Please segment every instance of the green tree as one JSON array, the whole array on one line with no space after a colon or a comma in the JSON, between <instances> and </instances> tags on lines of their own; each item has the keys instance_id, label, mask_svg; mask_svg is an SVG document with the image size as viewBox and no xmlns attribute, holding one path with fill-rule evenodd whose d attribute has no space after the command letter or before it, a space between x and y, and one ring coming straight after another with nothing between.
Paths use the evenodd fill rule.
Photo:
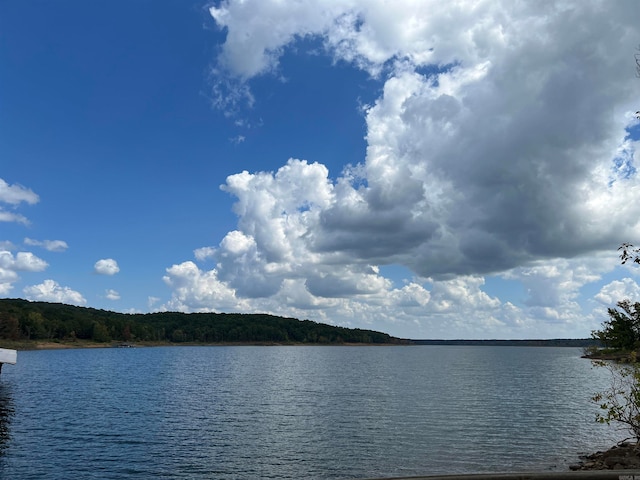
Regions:
<instances>
[{"instance_id":1,"label":"green tree","mask_svg":"<svg viewBox=\"0 0 640 480\"><path fill-rule=\"evenodd\" d=\"M27 339L43 339L47 338L47 331L45 326L46 320L40 312L35 311L31 311L23 321L21 326L26 335Z\"/></svg>"},{"instance_id":2,"label":"green tree","mask_svg":"<svg viewBox=\"0 0 640 480\"><path fill-rule=\"evenodd\" d=\"M600 410L596 415L596 422L621 425L628 430L636 441L640 443L640 365L633 353L628 364L617 364L600 361L593 362L597 365L608 369L611 374L611 384L609 388L593 396L591 400L599 406Z\"/></svg>"},{"instance_id":3,"label":"green tree","mask_svg":"<svg viewBox=\"0 0 640 480\"><path fill-rule=\"evenodd\" d=\"M599 405L600 411L596 415L596 421L608 424L614 423L624 425L640 445L640 363L638 363L635 350L630 352L627 363L613 363L596 360L593 364L609 369L611 376L611 383L608 389L593 396L592 401ZM604 322L602 330L594 332L594 337L599 338L607 346L622 350L632 350L638 347L640 342L640 302L631 303L628 299L617 303L619 309L608 309L609 320ZM620 257L622 265L630 260L640 265L640 249L628 243L623 243L619 249L621 253Z\"/></svg>"},{"instance_id":4,"label":"green tree","mask_svg":"<svg viewBox=\"0 0 640 480\"><path fill-rule=\"evenodd\" d=\"M640 302L632 303L628 300L624 300L617 303L619 309L609 308L608 311L609 319L602 323L602 329L592 332L592 336L602 342L605 347L611 348L617 350L631 350L637 347L640 342Z\"/></svg>"},{"instance_id":5,"label":"green tree","mask_svg":"<svg viewBox=\"0 0 640 480\"><path fill-rule=\"evenodd\" d=\"M108 329L104 324L99 322L96 322L93 324L92 339L97 342L107 342L111 341L111 337L109 333Z\"/></svg>"},{"instance_id":6,"label":"green tree","mask_svg":"<svg viewBox=\"0 0 640 480\"><path fill-rule=\"evenodd\" d=\"M18 340L20 336L19 320L13 315L6 313L0 313L0 338L12 340Z\"/></svg>"},{"instance_id":7,"label":"green tree","mask_svg":"<svg viewBox=\"0 0 640 480\"><path fill-rule=\"evenodd\" d=\"M186 341L186 336L183 330L181 329L177 329L172 332L171 339L174 342L182 342Z\"/></svg>"},{"instance_id":8,"label":"green tree","mask_svg":"<svg viewBox=\"0 0 640 480\"><path fill-rule=\"evenodd\" d=\"M640 247L636 247L630 243L623 243L617 250L621 252L620 255L621 262L624 266L630 260L634 263L640 264Z\"/></svg>"}]
</instances>

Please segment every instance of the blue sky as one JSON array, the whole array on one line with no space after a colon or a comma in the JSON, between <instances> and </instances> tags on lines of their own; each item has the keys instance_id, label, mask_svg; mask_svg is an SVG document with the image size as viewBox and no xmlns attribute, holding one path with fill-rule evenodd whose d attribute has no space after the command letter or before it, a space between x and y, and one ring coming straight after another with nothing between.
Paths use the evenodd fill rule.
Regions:
<instances>
[{"instance_id":1,"label":"blue sky","mask_svg":"<svg viewBox=\"0 0 640 480\"><path fill-rule=\"evenodd\" d=\"M538 338L585 337L606 318L606 308L623 299L640 297L636 269L619 266L616 249L622 241L640 242L640 183L635 170L640 82L633 61L640 38L635 2L588 1L522 5L496 1L442 2L397 0L391 10L384 0L315 2L258 0L213 2L145 1L99 3L69 0L0 3L0 297L61 302L125 312L180 311L265 312L418 338Z\"/></svg>"}]
</instances>

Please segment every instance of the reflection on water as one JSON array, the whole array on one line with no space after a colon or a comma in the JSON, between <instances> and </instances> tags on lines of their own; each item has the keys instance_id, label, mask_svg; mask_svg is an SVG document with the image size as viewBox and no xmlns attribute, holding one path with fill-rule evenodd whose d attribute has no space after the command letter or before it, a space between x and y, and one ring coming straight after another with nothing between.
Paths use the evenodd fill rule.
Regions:
<instances>
[{"instance_id":1,"label":"reflection on water","mask_svg":"<svg viewBox=\"0 0 640 480\"><path fill-rule=\"evenodd\" d=\"M23 351L20 364L0 376L0 479L78 478L132 480L141 478L247 480L258 478L334 480L352 478L401 477L453 473L491 473L501 471L565 471L583 455L612 446L621 436L594 422L594 406L588 398L610 383L606 373L592 368L590 362L580 358L581 350L568 348L442 346L398 347L182 347Z\"/></svg>"},{"instance_id":2,"label":"reflection on water","mask_svg":"<svg viewBox=\"0 0 640 480\"><path fill-rule=\"evenodd\" d=\"M6 450L9 445L10 437L10 427L12 418L15 412L15 408L11 386L10 384L3 383L0 377L0 455L4 455Z\"/></svg>"}]
</instances>

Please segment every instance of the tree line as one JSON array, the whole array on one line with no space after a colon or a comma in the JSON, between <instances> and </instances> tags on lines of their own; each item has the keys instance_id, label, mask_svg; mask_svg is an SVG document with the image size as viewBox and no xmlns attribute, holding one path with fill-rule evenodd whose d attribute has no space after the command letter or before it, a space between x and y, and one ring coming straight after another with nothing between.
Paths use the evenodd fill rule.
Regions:
<instances>
[{"instance_id":1,"label":"tree line","mask_svg":"<svg viewBox=\"0 0 640 480\"><path fill-rule=\"evenodd\" d=\"M19 341L64 341L85 340L99 342L160 342L183 343L271 342L284 343L333 344L350 343L397 344L407 342L384 333L368 330L339 327L314 322L263 314L211 313L193 313L165 312L141 314L127 314L97 309L45 302L32 302L21 299L0 299L0 339Z\"/></svg>"},{"instance_id":2,"label":"tree line","mask_svg":"<svg viewBox=\"0 0 640 480\"><path fill-rule=\"evenodd\" d=\"M604 347L612 350L623 351L629 351L640 349L640 302L634 302L627 299L617 302L617 308L608 308L608 319L603 322L600 330L593 330L592 337L600 341ZM621 264L625 265L628 261L640 265L640 248L628 243L624 243L619 247Z\"/></svg>"},{"instance_id":3,"label":"tree line","mask_svg":"<svg viewBox=\"0 0 640 480\"><path fill-rule=\"evenodd\" d=\"M600 329L592 332L593 338L597 339L608 349L623 354L619 359L620 363L605 362L598 359L597 351L593 357L595 365L603 367L609 370L611 377L611 385L603 391L595 394L591 399L600 408L596 414L596 421L608 424L615 423L624 426L635 440L637 445L640 445L640 366L638 355L640 348L640 302L635 302L625 299L617 303L617 308L608 308L608 319L603 322ZM619 249L622 264L629 262L640 264L640 248L628 243L623 243Z\"/></svg>"},{"instance_id":4,"label":"tree line","mask_svg":"<svg viewBox=\"0 0 640 480\"><path fill-rule=\"evenodd\" d=\"M627 300L617 302L617 308L608 308L608 314L609 318L602 323L600 330L596 330L591 333L593 337L601 342L603 346L609 349L619 351L631 351L640 348L640 303Z\"/></svg>"}]
</instances>

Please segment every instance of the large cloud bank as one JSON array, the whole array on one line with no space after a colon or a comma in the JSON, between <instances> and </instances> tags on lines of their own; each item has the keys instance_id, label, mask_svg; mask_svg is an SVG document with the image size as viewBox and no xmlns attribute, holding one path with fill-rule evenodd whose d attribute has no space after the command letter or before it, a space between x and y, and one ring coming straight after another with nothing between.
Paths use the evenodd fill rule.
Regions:
<instances>
[{"instance_id":1,"label":"large cloud bank","mask_svg":"<svg viewBox=\"0 0 640 480\"><path fill-rule=\"evenodd\" d=\"M637 241L640 217L639 184L633 162L637 143L631 135L640 85L634 74L633 54L640 38L634 1L517 2L481 1L444 2L399 0L392 3L374 0L317 2L261 0L227 1L210 10L212 17L228 34L217 61L217 91L228 90L225 108L251 98L250 79L278 71L278 61L286 48L305 36L322 39L327 55L366 71L383 83L381 96L364 110L367 129L367 157L332 178L324 165L294 158L275 171L231 175L223 188L237 199L234 209L239 218L238 229L228 233L216 248L198 249L198 259L215 258L216 268L207 272L188 262L168 268L166 282L175 289L169 307L194 310L240 306L264 309L302 314L318 310L318 317L403 320L409 323L457 308L446 321L452 329L469 312L485 327L523 326L534 317L569 324L578 320L570 315L579 289L608 269L599 261L578 259L614 249L622 241ZM483 293L483 275L498 273L528 283L530 310L526 311ZM380 273L379 266L395 264L409 268L417 277L398 290ZM544 285L557 285L559 293L551 297L542 296ZM433 288L423 287L428 277Z\"/></svg>"}]
</instances>

